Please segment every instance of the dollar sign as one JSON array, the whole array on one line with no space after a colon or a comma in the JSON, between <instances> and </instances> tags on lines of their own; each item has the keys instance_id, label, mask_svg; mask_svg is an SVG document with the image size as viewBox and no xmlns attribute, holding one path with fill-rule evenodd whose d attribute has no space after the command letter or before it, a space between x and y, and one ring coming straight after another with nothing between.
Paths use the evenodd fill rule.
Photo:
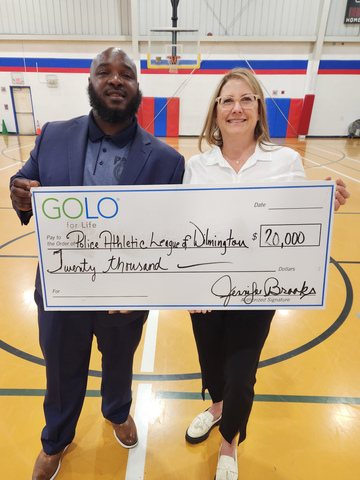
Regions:
<instances>
[{"instance_id":1,"label":"dollar sign","mask_svg":"<svg viewBox=\"0 0 360 480\"><path fill-rule=\"evenodd\" d=\"M252 239L253 241L257 239L257 233L254 233Z\"/></svg>"}]
</instances>

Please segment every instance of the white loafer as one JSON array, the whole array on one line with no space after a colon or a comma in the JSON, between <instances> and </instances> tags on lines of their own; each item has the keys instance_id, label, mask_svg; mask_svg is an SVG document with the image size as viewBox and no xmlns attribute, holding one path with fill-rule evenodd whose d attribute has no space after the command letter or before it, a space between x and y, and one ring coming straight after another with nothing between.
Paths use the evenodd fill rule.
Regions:
<instances>
[{"instance_id":1,"label":"white loafer","mask_svg":"<svg viewBox=\"0 0 360 480\"><path fill-rule=\"evenodd\" d=\"M219 456L216 474L214 480L238 480L238 472L237 457L233 458L229 456L223 455L220 456L220 451Z\"/></svg>"},{"instance_id":2,"label":"white loafer","mask_svg":"<svg viewBox=\"0 0 360 480\"><path fill-rule=\"evenodd\" d=\"M212 414L207 410L197 416L193 421L189 427L186 432L186 441L192 444L200 443L208 438L211 430L216 426L220 424L221 420L221 416L215 420Z\"/></svg>"}]
</instances>

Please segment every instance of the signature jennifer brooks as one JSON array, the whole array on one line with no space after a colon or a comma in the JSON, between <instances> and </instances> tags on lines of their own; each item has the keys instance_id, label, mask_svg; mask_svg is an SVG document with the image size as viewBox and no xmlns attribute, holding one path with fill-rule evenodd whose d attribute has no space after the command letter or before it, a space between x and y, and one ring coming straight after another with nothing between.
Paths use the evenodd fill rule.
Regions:
<instances>
[{"instance_id":1,"label":"signature jennifer brooks","mask_svg":"<svg viewBox=\"0 0 360 480\"><path fill-rule=\"evenodd\" d=\"M233 297L242 297L241 301L246 304L253 304L255 297L285 296L299 296L300 300L309 295L316 295L316 291L314 287L309 287L304 280L302 287L287 287L281 286L279 280L273 276L266 279L262 288L258 287L257 282L252 282L251 287L243 289L233 286L231 275L222 275L211 287L211 293L215 296L224 300L222 305L227 306L232 298Z\"/></svg>"}]
</instances>

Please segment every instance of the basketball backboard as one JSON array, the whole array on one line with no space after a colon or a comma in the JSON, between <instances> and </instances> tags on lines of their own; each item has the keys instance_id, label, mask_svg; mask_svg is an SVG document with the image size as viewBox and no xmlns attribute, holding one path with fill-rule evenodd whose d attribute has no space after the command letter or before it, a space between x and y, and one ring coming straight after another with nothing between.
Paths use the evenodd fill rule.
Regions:
<instances>
[{"instance_id":1,"label":"basketball backboard","mask_svg":"<svg viewBox=\"0 0 360 480\"><path fill-rule=\"evenodd\" d=\"M199 37L198 30L190 29L183 29L175 27L162 28L150 29L149 34L149 48L147 62L148 69L168 69L172 73L177 73L177 69L196 69L200 68Z\"/></svg>"}]
</instances>

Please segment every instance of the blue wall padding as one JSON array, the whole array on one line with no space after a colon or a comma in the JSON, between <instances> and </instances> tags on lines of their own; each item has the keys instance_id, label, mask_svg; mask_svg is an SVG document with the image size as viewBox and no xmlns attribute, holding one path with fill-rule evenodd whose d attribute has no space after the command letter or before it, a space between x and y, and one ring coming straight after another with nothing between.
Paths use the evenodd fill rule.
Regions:
<instances>
[{"instance_id":1,"label":"blue wall padding","mask_svg":"<svg viewBox=\"0 0 360 480\"><path fill-rule=\"evenodd\" d=\"M271 98L266 98L265 101L266 105L267 117L268 124L270 137L274 137L276 118L276 110L277 110L276 106Z\"/></svg>"},{"instance_id":2,"label":"blue wall padding","mask_svg":"<svg viewBox=\"0 0 360 480\"><path fill-rule=\"evenodd\" d=\"M286 138L287 128L288 124L286 119L288 119L291 99L289 98L275 98L277 99L266 98L265 100L266 104L268 124L269 124L269 129L270 137L275 138ZM275 102L281 110L283 114L283 116L277 107L274 103Z\"/></svg>"},{"instance_id":3,"label":"blue wall padding","mask_svg":"<svg viewBox=\"0 0 360 480\"><path fill-rule=\"evenodd\" d=\"M167 110L165 106L167 102L167 98L157 97L155 99L155 118L164 107L164 109L156 119L155 122L155 127L154 132L155 130L155 136L164 137L168 136L167 135Z\"/></svg>"}]
</instances>

